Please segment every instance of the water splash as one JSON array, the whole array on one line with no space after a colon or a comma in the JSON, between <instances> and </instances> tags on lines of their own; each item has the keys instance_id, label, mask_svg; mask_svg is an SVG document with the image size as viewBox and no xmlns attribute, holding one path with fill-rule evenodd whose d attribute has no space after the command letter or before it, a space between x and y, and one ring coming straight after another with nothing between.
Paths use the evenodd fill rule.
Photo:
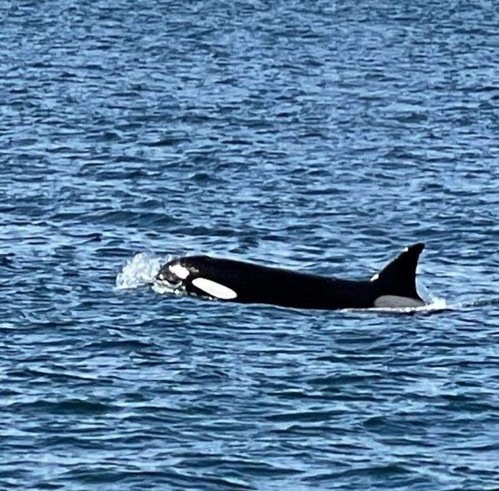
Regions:
<instances>
[{"instance_id":1,"label":"water splash","mask_svg":"<svg viewBox=\"0 0 499 491\"><path fill-rule=\"evenodd\" d=\"M121 289L131 289L148 284L153 284L156 276L162 265L165 262L163 258L159 257L152 253L143 252L135 255L123 268L116 278L116 288Z\"/></svg>"},{"instance_id":2,"label":"water splash","mask_svg":"<svg viewBox=\"0 0 499 491\"><path fill-rule=\"evenodd\" d=\"M185 289L180 286L176 287L171 287L164 284L159 284L161 283L154 282L151 287L153 291L159 294L166 294L183 295L187 295Z\"/></svg>"},{"instance_id":3,"label":"water splash","mask_svg":"<svg viewBox=\"0 0 499 491\"><path fill-rule=\"evenodd\" d=\"M422 307L419 308L421 309L432 310L440 310L451 309L452 307L445 299L438 297L434 296L430 296L430 302L426 305Z\"/></svg>"}]
</instances>

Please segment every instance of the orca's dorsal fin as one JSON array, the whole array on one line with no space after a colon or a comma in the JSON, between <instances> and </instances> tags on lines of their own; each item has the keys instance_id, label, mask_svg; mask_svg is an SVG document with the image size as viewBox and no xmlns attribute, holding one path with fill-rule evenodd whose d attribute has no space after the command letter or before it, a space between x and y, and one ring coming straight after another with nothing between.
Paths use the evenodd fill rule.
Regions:
<instances>
[{"instance_id":1,"label":"orca's dorsal fin","mask_svg":"<svg viewBox=\"0 0 499 491\"><path fill-rule=\"evenodd\" d=\"M390 295L412 299L425 303L417 293L416 284L416 271L419 257L424 248L424 243L417 243L407 248L396 258L371 278L371 281L375 281L379 287L379 293L382 295Z\"/></svg>"}]
</instances>

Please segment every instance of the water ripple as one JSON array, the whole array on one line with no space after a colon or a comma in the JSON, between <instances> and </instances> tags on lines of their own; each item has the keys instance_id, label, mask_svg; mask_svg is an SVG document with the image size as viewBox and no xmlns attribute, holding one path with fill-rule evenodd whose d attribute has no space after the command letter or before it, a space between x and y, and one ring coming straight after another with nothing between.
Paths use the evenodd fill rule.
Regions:
<instances>
[{"instance_id":1,"label":"water ripple","mask_svg":"<svg viewBox=\"0 0 499 491\"><path fill-rule=\"evenodd\" d=\"M8 2L0 4L0 134L0 273L1 489L260 489L402 489L417 490L496 489L498 478L498 253L499 223L497 27L499 20L493 1L456 7L427 2L245 2L98 1ZM427 243L418 278L432 304L418 311L324 312L217 303L158 293L151 287L157 270L169 257L200 253L255 261L320 274L354 278L370 277L399 249L418 240Z\"/></svg>"}]
</instances>

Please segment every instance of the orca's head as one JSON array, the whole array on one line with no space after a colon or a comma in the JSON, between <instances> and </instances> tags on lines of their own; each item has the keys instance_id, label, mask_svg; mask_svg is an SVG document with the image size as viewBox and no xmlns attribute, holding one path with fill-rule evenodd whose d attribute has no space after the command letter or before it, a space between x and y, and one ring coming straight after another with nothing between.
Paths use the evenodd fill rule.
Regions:
<instances>
[{"instance_id":1,"label":"orca's head","mask_svg":"<svg viewBox=\"0 0 499 491\"><path fill-rule=\"evenodd\" d=\"M155 283L160 289L164 289L178 293L187 293L207 298L225 300L231 300L237 298L237 293L231 288L221 283L217 279L213 277L213 271L210 270L210 263L214 260L204 257L185 257L168 262L162 267L156 276Z\"/></svg>"},{"instance_id":2,"label":"orca's head","mask_svg":"<svg viewBox=\"0 0 499 491\"><path fill-rule=\"evenodd\" d=\"M181 290L185 285L185 281L191 273L186 267L182 266L179 260L174 260L167 263L163 266L161 268L157 274L155 279L157 284L168 289L177 290Z\"/></svg>"}]
</instances>

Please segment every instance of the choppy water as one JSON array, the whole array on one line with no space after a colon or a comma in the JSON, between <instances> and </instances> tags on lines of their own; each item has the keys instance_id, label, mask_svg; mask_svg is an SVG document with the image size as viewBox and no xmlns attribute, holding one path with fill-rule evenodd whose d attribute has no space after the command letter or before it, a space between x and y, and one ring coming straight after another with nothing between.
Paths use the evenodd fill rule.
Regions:
<instances>
[{"instance_id":1,"label":"choppy water","mask_svg":"<svg viewBox=\"0 0 499 491\"><path fill-rule=\"evenodd\" d=\"M309 490L324 489L491 490L499 487L499 143L499 14L494 2L335 2L63 0L57 2L12 0L0 5L0 489ZM420 284L447 309L408 316L378 312L321 312L208 302L156 293L146 283L169 254L206 253L351 278L369 276L407 245L420 240L427 244L420 266Z\"/></svg>"}]
</instances>

